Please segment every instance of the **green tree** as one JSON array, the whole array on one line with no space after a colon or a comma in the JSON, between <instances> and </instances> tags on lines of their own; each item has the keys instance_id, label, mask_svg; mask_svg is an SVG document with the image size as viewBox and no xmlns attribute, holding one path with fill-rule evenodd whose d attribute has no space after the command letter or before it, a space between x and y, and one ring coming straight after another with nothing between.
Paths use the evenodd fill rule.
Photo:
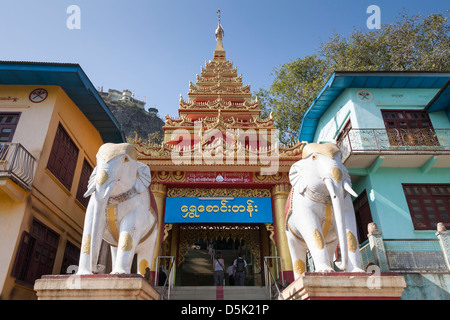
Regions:
<instances>
[{"instance_id":1,"label":"green tree","mask_svg":"<svg viewBox=\"0 0 450 320\"><path fill-rule=\"evenodd\" d=\"M352 33L347 37L334 33L326 42L322 43L317 54L305 57L289 62L274 70L273 74L275 78L269 89L260 89L253 94L259 97L260 106L264 114L268 114L273 111L273 116L275 124L280 131L280 142L285 143L296 142L303 115L331 74L336 71L450 71L450 25L447 11L445 14L431 14L426 17L415 15L411 17L406 13L397 18L395 22L382 25L381 29L372 31L354 29Z\"/></svg>"}]
</instances>

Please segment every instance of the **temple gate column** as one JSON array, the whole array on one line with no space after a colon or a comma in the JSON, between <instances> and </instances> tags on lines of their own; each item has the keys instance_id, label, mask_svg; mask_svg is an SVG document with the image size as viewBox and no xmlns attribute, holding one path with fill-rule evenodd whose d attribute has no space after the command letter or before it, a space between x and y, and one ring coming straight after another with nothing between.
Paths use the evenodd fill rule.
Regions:
<instances>
[{"instance_id":1,"label":"temple gate column","mask_svg":"<svg viewBox=\"0 0 450 320\"><path fill-rule=\"evenodd\" d=\"M291 186L287 184L281 184L273 187L272 191L272 195L274 207L274 222L275 236L277 248L277 254L281 257L283 266L283 273L284 279L290 282L294 281L293 274L293 270L287 239L285 232L285 208L287 200L290 190Z\"/></svg>"},{"instance_id":2,"label":"temple gate column","mask_svg":"<svg viewBox=\"0 0 450 320\"><path fill-rule=\"evenodd\" d=\"M162 242L164 234L164 221L165 203L167 191L166 185L159 183L152 183L150 186L152 192L155 198L156 203L158 210L158 223L157 227L158 233L155 246L155 250L153 260L151 266L151 271L154 272L156 271L156 257L161 255Z\"/></svg>"}]
</instances>

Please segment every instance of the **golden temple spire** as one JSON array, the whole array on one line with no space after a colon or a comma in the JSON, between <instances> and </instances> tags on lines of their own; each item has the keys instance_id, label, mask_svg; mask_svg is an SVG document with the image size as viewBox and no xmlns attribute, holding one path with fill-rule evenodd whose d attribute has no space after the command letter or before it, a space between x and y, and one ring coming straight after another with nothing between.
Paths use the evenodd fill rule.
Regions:
<instances>
[{"instance_id":1,"label":"golden temple spire","mask_svg":"<svg viewBox=\"0 0 450 320\"><path fill-rule=\"evenodd\" d=\"M221 12L219 8L217 12L218 16L218 26L216 30L215 31L215 35L217 43L216 50L215 48L214 55L214 59L219 58L225 59L225 49L224 51L222 40L224 36L224 31L222 27L220 22L221 16L220 17Z\"/></svg>"}]
</instances>

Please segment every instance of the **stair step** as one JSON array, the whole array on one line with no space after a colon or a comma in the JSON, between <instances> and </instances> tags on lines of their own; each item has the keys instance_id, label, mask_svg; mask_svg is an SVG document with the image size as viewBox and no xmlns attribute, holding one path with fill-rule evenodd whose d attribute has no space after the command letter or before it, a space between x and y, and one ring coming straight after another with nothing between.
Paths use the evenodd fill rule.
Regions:
<instances>
[{"instance_id":1,"label":"stair step","mask_svg":"<svg viewBox=\"0 0 450 320\"><path fill-rule=\"evenodd\" d=\"M172 288L170 296L170 300L268 300L269 298L267 289L265 287L245 286L236 286L238 287L230 286L219 287L211 286L179 286Z\"/></svg>"}]
</instances>

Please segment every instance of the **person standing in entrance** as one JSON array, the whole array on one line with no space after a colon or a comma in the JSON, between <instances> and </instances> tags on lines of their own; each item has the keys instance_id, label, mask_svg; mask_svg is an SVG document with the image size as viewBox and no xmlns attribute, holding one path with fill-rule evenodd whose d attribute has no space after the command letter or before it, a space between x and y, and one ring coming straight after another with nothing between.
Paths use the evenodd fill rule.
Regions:
<instances>
[{"instance_id":1,"label":"person standing in entrance","mask_svg":"<svg viewBox=\"0 0 450 320\"><path fill-rule=\"evenodd\" d=\"M234 269L233 265L231 265L227 268L228 280L229 286L233 286L235 285L234 282Z\"/></svg>"},{"instance_id":2,"label":"person standing in entrance","mask_svg":"<svg viewBox=\"0 0 450 320\"><path fill-rule=\"evenodd\" d=\"M234 260L233 264L234 276L234 281L236 286L244 286L245 278L248 273L247 266L247 262L242 258L242 254L240 253L239 252L238 258Z\"/></svg>"},{"instance_id":3,"label":"person standing in entrance","mask_svg":"<svg viewBox=\"0 0 450 320\"><path fill-rule=\"evenodd\" d=\"M221 252L219 251L218 251L213 262L214 278L214 285L217 286L223 286L224 276L224 271L225 269L224 265L224 261L222 258Z\"/></svg>"}]
</instances>

